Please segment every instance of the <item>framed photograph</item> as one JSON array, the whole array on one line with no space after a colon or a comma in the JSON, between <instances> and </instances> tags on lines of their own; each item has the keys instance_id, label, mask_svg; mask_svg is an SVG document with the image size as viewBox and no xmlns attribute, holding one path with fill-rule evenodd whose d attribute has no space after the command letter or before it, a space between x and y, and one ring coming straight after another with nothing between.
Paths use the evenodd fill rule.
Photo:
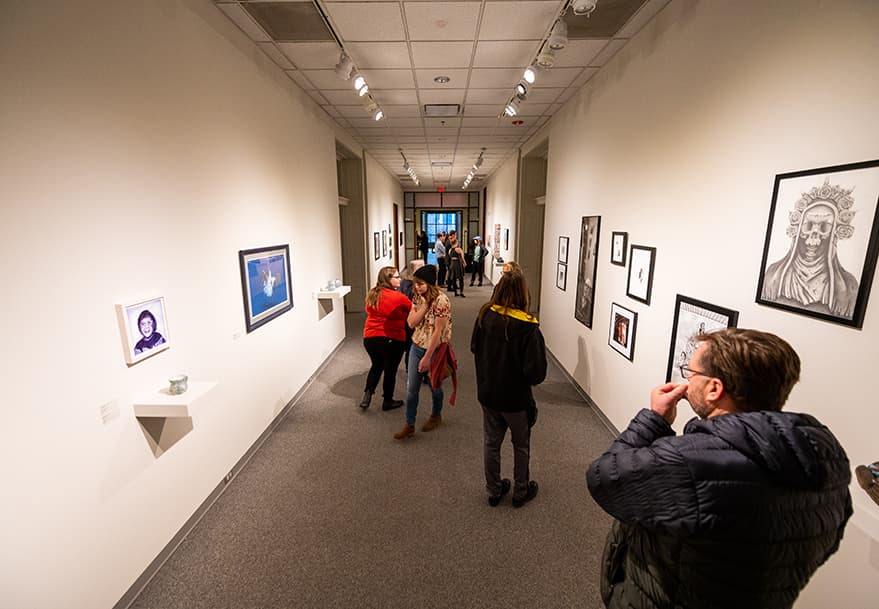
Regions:
<instances>
[{"instance_id":1,"label":"framed photograph","mask_svg":"<svg viewBox=\"0 0 879 609\"><path fill-rule=\"evenodd\" d=\"M169 348L170 340L164 301L164 297L156 297L151 299L115 305L123 346L125 361L129 366Z\"/></svg>"},{"instance_id":2,"label":"framed photograph","mask_svg":"<svg viewBox=\"0 0 879 609\"><path fill-rule=\"evenodd\" d=\"M755 302L795 313L861 329L863 322L879 249L879 213L879 160L776 175Z\"/></svg>"},{"instance_id":3,"label":"framed photograph","mask_svg":"<svg viewBox=\"0 0 879 609\"><path fill-rule=\"evenodd\" d=\"M493 250L492 254L494 258L500 258L501 230L501 224L494 224L494 243Z\"/></svg>"},{"instance_id":4,"label":"framed photograph","mask_svg":"<svg viewBox=\"0 0 879 609\"><path fill-rule=\"evenodd\" d=\"M505 228L504 231L504 249L505 251L509 251L509 228Z\"/></svg>"},{"instance_id":5,"label":"framed photograph","mask_svg":"<svg viewBox=\"0 0 879 609\"><path fill-rule=\"evenodd\" d=\"M680 373L679 366L688 364L697 345L694 339L698 334L736 326L738 319L739 312L678 294L676 300L669 352L666 382L681 383L685 381Z\"/></svg>"},{"instance_id":6,"label":"framed photograph","mask_svg":"<svg viewBox=\"0 0 879 609\"><path fill-rule=\"evenodd\" d=\"M580 247L574 317L588 328L592 328L595 284L596 280L600 225L600 216L582 217L581 224Z\"/></svg>"},{"instance_id":7,"label":"framed photograph","mask_svg":"<svg viewBox=\"0 0 879 609\"><path fill-rule=\"evenodd\" d=\"M389 232L388 235L387 239L388 243L388 257L391 258L393 257L393 248L394 250L393 243L394 239L393 232Z\"/></svg>"},{"instance_id":8,"label":"framed photograph","mask_svg":"<svg viewBox=\"0 0 879 609\"><path fill-rule=\"evenodd\" d=\"M398 237L398 247L403 247L404 237L404 233L401 231L400 230Z\"/></svg>"},{"instance_id":9,"label":"framed photograph","mask_svg":"<svg viewBox=\"0 0 879 609\"><path fill-rule=\"evenodd\" d=\"M569 238L565 236L560 236L558 246L558 262L565 264L569 263L568 262L568 254Z\"/></svg>"},{"instance_id":10,"label":"framed photograph","mask_svg":"<svg viewBox=\"0 0 879 609\"><path fill-rule=\"evenodd\" d=\"M616 351L631 361L633 360L637 321L637 313L621 306L616 303L612 303L611 309L608 345Z\"/></svg>"},{"instance_id":11,"label":"framed photograph","mask_svg":"<svg viewBox=\"0 0 879 609\"><path fill-rule=\"evenodd\" d=\"M380 236L378 232L374 232L374 260L378 260L380 257Z\"/></svg>"},{"instance_id":12,"label":"framed photograph","mask_svg":"<svg viewBox=\"0 0 879 609\"><path fill-rule=\"evenodd\" d=\"M653 276L655 262L656 248L637 245L632 245L630 251L630 262L627 286L627 296L649 305L651 300Z\"/></svg>"},{"instance_id":13,"label":"framed photograph","mask_svg":"<svg viewBox=\"0 0 879 609\"><path fill-rule=\"evenodd\" d=\"M289 250L289 244L239 251L239 258L246 327L248 333L293 308L292 289L292 280Z\"/></svg>"},{"instance_id":14,"label":"framed photograph","mask_svg":"<svg viewBox=\"0 0 879 609\"><path fill-rule=\"evenodd\" d=\"M626 266L626 260L628 232L612 232L611 255L611 263L617 265L622 266Z\"/></svg>"},{"instance_id":15,"label":"framed photograph","mask_svg":"<svg viewBox=\"0 0 879 609\"><path fill-rule=\"evenodd\" d=\"M388 252L388 247L387 232L384 228L382 231L381 238L382 257L387 256Z\"/></svg>"},{"instance_id":16,"label":"framed photograph","mask_svg":"<svg viewBox=\"0 0 879 609\"><path fill-rule=\"evenodd\" d=\"M557 279L556 284L557 288L563 291L566 291L566 285L567 265L563 263L559 262L557 265Z\"/></svg>"}]
</instances>

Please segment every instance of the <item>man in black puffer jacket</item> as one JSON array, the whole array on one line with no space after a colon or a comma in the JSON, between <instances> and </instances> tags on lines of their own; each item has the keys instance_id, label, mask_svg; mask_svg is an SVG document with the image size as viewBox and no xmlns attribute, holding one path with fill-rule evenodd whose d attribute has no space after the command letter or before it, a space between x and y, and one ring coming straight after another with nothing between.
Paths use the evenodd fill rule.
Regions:
<instances>
[{"instance_id":1,"label":"man in black puffer jacket","mask_svg":"<svg viewBox=\"0 0 879 609\"><path fill-rule=\"evenodd\" d=\"M770 333L732 328L697 336L698 348L681 372L688 384L666 383L651 392L651 409L642 409L604 454L591 464L586 475L590 493L602 508L617 519L606 543L601 586L602 597L608 609L789 609L813 573L838 549L845 525L852 513L849 460L832 433L811 415L780 412L793 386L799 379L800 359L787 342ZM689 421L679 437L672 428L679 399L687 399L699 418Z\"/></svg>"}]
</instances>

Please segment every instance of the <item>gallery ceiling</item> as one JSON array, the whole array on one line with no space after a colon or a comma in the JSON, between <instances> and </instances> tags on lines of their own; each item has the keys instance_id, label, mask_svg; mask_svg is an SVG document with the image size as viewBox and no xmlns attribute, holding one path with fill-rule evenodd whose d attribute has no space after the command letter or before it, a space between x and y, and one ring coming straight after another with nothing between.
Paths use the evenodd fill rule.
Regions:
<instances>
[{"instance_id":1,"label":"gallery ceiling","mask_svg":"<svg viewBox=\"0 0 879 609\"><path fill-rule=\"evenodd\" d=\"M264 51L279 67L408 190L479 189L486 178L535 133L629 41L670 0L569 0L355 1L215 0L215 5ZM533 84L522 79L527 66L552 63L550 68L538 68ZM354 87L357 74L363 77L368 88L362 97ZM510 101L517 107L515 117L504 112ZM519 82L527 87L522 100L516 95ZM566 41L557 35L566 28Z\"/></svg>"}]
</instances>

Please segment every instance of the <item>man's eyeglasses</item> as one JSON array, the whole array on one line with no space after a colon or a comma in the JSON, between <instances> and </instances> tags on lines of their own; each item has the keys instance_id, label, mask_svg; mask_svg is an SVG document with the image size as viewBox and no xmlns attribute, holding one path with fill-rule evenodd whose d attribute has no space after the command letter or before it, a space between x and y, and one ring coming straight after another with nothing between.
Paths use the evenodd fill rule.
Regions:
<instances>
[{"instance_id":1,"label":"man's eyeglasses","mask_svg":"<svg viewBox=\"0 0 879 609\"><path fill-rule=\"evenodd\" d=\"M684 379L688 379L695 375L711 376L704 372L692 369L684 365L680 365L679 368L681 375Z\"/></svg>"}]
</instances>

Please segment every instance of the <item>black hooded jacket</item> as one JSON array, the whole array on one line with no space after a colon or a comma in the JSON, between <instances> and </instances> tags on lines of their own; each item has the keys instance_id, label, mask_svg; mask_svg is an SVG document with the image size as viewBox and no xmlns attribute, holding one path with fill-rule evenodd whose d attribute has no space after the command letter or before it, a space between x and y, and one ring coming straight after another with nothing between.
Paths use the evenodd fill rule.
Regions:
<instances>
[{"instance_id":1,"label":"black hooded jacket","mask_svg":"<svg viewBox=\"0 0 879 609\"><path fill-rule=\"evenodd\" d=\"M704 420L692 419L679 437L659 414L647 409L641 411L608 450L589 466L586 477L590 492L601 507L617 519L606 543L602 579L602 596L608 608L657 609L789 609L815 570L837 550L853 507L848 488L851 476L847 455L830 431L809 414L764 411L721 415Z\"/></svg>"},{"instance_id":2,"label":"black hooded jacket","mask_svg":"<svg viewBox=\"0 0 879 609\"><path fill-rule=\"evenodd\" d=\"M482 406L505 412L525 411L533 407L534 401L531 387L540 383L545 379L547 367L545 344L536 318L516 309L507 309L495 306L485 312L481 319L477 318L471 339L471 350L475 357L478 400Z\"/></svg>"}]
</instances>

